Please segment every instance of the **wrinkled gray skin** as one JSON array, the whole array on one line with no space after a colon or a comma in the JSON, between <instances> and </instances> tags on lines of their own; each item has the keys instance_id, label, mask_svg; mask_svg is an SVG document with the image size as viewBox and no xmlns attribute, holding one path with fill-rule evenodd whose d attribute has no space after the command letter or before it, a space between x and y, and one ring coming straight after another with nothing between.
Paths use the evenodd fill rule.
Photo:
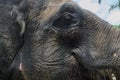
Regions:
<instances>
[{"instance_id":1,"label":"wrinkled gray skin","mask_svg":"<svg viewBox=\"0 0 120 80\"><path fill-rule=\"evenodd\" d=\"M13 7L12 4L9 3L9 1L11 2L12 0L11 1L9 0L7 5L5 1L6 0L0 0L0 15L1 13L0 18L0 80L2 80L4 74L5 74L13 60L16 54L17 54L23 43L22 37L20 35L20 25L17 23L16 18L18 15L15 13L12 14ZM13 0L14 4L18 4L16 3L19 2L14 0L14 2Z\"/></svg>"},{"instance_id":2,"label":"wrinkled gray skin","mask_svg":"<svg viewBox=\"0 0 120 80\"><path fill-rule=\"evenodd\" d=\"M0 13L4 14L0 16L0 80L57 80L112 80L111 74L114 73L118 80L119 80L119 72L120 60L120 41L119 34L120 30L112 27L111 25L98 17L94 14L77 6L78 5L68 0L57 0L59 1L51 0L26 0L16 3L9 0L7 1L0 0L1 4L0 5ZM53 3L58 5L56 6L50 5L48 6L49 2ZM25 18L23 21L22 15L17 13L23 13ZM13 3L17 7L17 8L13 7ZM4 77L9 79L1 79ZM4 64L9 64L5 67ZM26 22L26 28L24 27ZM114 69L117 72L113 72ZM48 10L51 6L50 11ZM11 15L11 10L12 12L13 15ZM9 62L4 62L6 60ZM22 41L22 37L24 37L23 39ZM6 72L6 76L4 75ZM9 58L10 55L10 60Z\"/></svg>"}]
</instances>

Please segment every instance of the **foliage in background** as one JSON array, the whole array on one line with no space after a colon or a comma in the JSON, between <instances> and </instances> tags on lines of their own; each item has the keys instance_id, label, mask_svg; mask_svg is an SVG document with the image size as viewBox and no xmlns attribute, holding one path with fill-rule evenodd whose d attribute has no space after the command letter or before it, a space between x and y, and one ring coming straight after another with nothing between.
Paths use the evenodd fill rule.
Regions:
<instances>
[{"instance_id":1,"label":"foliage in background","mask_svg":"<svg viewBox=\"0 0 120 80\"><path fill-rule=\"evenodd\" d=\"M115 9L116 8L120 9L120 0L117 0L119 1L115 3L110 6L109 12Z\"/></svg>"},{"instance_id":2,"label":"foliage in background","mask_svg":"<svg viewBox=\"0 0 120 80\"><path fill-rule=\"evenodd\" d=\"M120 28L120 25L113 25L113 27Z\"/></svg>"},{"instance_id":3,"label":"foliage in background","mask_svg":"<svg viewBox=\"0 0 120 80\"><path fill-rule=\"evenodd\" d=\"M101 4L101 0L98 0L98 3Z\"/></svg>"},{"instance_id":4,"label":"foliage in background","mask_svg":"<svg viewBox=\"0 0 120 80\"><path fill-rule=\"evenodd\" d=\"M119 0L115 3L111 4L109 11L110 12L115 9L117 8L120 9L120 0ZM101 1L103 0L98 0L98 3L101 4Z\"/></svg>"}]
</instances>

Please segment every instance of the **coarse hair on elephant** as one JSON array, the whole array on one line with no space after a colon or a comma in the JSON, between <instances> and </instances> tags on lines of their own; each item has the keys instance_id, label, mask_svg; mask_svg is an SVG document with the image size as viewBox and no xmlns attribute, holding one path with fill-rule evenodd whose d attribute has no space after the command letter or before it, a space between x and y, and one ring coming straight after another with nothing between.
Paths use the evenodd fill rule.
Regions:
<instances>
[{"instance_id":1,"label":"coarse hair on elephant","mask_svg":"<svg viewBox=\"0 0 120 80\"><path fill-rule=\"evenodd\" d=\"M112 25L101 19L94 14L78 6L78 4L73 1L69 0L12 0L0 0L0 13L4 15L0 15L0 53L0 80L112 80L116 79L119 80L120 70L119 72L120 60L120 33L119 35L120 30L112 27ZM11 58L10 60L5 56L10 56ZM4 62L5 59L11 62ZM4 64L8 64L7 68ZM5 70L4 67L5 66Z\"/></svg>"}]
</instances>

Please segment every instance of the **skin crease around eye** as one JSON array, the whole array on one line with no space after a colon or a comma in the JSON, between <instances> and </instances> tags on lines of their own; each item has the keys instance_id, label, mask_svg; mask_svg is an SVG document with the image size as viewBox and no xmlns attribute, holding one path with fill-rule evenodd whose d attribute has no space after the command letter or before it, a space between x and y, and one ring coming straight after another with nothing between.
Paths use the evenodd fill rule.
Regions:
<instances>
[{"instance_id":1,"label":"skin crease around eye","mask_svg":"<svg viewBox=\"0 0 120 80\"><path fill-rule=\"evenodd\" d=\"M57 28L64 29L68 29L75 26L79 24L80 20L78 19L78 15L74 13L64 12L66 13L64 13L53 22L53 26L55 26Z\"/></svg>"}]
</instances>

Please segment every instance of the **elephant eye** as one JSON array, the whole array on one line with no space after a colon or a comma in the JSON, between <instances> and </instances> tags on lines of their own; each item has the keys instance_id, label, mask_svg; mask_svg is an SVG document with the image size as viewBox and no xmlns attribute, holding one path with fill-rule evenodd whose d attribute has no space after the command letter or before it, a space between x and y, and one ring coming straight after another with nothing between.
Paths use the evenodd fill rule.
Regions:
<instances>
[{"instance_id":1,"label":"elephant eye","mask_svg":"<svg viewBox=\"0 0 120 80\"><path fill-rule=\"evenodd\" d=\"M77 16L77 14L73 14L66 12L64 14L59 17L53 22L53 26L57 28L63 29L67 29L75 26L78 24L79 24L79 20Z\"/></svg>"}]
</instances>

